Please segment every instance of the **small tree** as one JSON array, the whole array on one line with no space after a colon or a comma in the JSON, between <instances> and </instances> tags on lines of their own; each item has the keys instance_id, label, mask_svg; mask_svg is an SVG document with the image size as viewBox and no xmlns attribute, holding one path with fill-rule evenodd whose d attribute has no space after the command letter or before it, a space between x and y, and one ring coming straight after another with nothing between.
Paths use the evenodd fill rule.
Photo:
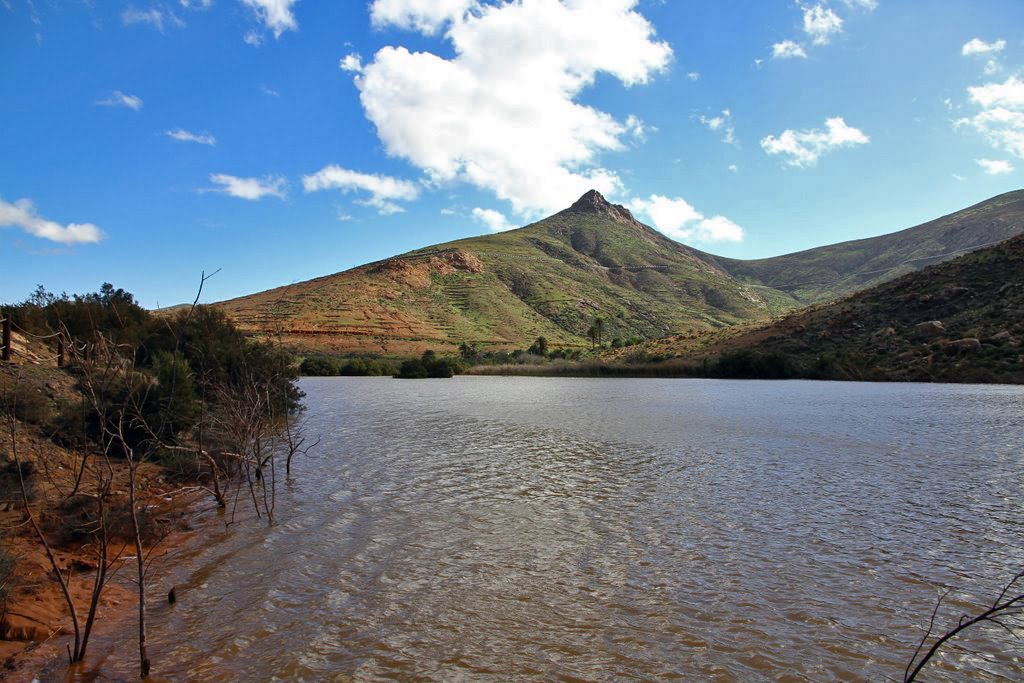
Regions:
<instances>
[{"instance_id":1,"label":"small tree","mask_svg":"<svg viewBox=\"0 0 1024 683\"><path fill-rule=\"evenodd\" d=\"M548 354L548 342L546 338L540 335L535 341L532 346L528 349L528 353L539 356L546 357Z\"/></svg>"}]
</instances>

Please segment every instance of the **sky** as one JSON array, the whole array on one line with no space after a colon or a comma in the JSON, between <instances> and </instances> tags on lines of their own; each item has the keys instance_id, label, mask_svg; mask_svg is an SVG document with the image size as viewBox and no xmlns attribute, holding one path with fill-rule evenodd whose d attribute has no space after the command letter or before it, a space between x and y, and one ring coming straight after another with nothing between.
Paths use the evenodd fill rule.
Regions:
<instances>
[{"instance_id":1,"label":"sky","mask_svg":"<svg viewBox=\"0 0 1024 683\"><path fill-rule=\"evenodd\" d=\"M104 281L132 291L147 308L192 301L202 272L221 271L204 288L203 301L222 300L335 272L431 244L518 227L567 207L588 189L597 189L673 239L719 255L758 258L904 229L1024 185L1024 2L1005 0L251 0L0 0L0 301L21 301L39 284L57 293L96 291Z\"/></svg>"}]
</instances>

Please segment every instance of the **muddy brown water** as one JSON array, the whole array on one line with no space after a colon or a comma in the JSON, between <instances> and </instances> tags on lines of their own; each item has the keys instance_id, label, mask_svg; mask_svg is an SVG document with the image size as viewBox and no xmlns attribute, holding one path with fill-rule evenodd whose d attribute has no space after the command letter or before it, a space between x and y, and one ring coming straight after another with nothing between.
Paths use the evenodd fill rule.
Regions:
<instances>
[{"instance_id":1,"label":"muddy brown water","mask_svg":"<svg viewBox=\"0 0 1024 683\"><path fill-rule=\"evenodd\" d=\"M149 637L156 681L509 680L611 681L615 680L804 681L900 679L940 591L952 589L938 620L943 623L995 596L1004 581L1024 566L1024 388L1003 386L468 377L418 381L363 378L305 379L308 434L323 443L297 464L297 478L279 486L276 526L245 520L161 571L154 592L178 584L176 606L154 606ZM1004 633L985 629L959 642L931 669L927 680L1024 680L1021 644ZM134 678L132 636L97 644L88 678L117 680Z\"/></svg>"}]
</instances>

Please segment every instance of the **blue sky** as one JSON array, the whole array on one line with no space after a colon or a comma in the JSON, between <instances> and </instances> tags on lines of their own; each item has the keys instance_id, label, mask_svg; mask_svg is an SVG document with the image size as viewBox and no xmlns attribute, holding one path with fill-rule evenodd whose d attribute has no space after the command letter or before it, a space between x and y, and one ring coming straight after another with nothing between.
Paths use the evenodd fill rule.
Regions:
<instances>
[{"instance_id":1,"label":"blue sky","mask_svg":"<svg viewBox=\"0 0 1024 683\"><path fill-rule=\"evenodd\" d=\"M795 2L632 0L146 0L0 0L0 284L0 301L21 300L39 283L54 291L95 291L104 280L134 292L146 307L190 301L201 271L223 270L207 284L204 300L220 300L330 273L429 244L519 226L567 206L592 186L672 237L712 253L754 259L902 229L1024 185L1024 4L1016 0L839 0Z\"/></svg>"}]
</instances>

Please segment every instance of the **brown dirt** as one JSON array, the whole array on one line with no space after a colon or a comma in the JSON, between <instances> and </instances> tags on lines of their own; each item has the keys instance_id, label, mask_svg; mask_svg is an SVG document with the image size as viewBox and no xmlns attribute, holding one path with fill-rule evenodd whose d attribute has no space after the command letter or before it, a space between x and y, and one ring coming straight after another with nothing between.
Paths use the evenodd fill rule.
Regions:
<instances>
[{"instance_id":1,"label":"brown dirt","mask_svg":"<svg viewBox=\"0 0 1024 683\"><path fill-rule=\"evenodd\" d=\"M13 586L0 617L0 680L29 681L46 662L65 658L72 628L70 613L43 546L29 522L19 494L0 502L0 532L9 555L15 559ZM43 436L37 426L16 422L13 442L5 421L0 448L36 466L35 493L30 508L53 550L58 566L71 577L69 584L81 625L85 623L97 561L95 546L89 540L69 541L60 535L61 504L73 488L82 455L65 449ZM152 542L146 549L156 560L173 552L188 539L200 509L212 507L207 491L170 481L161 467L143 462L138 474L139 496L154 521ZM112 577L103 592L97 617L96 634L119 628L129 629L137 612L137 597L130 580L136 571L134 545L124 536L114 539L108 551ZM55 399L74 395L73 380L60 370L31 365L12 366L0 364L0 384L16 380ZM128 468L126 462L112 458L113 482L110 507L127 505ZM88 493L90 480L87 474L81 489Z\"/></svg>"}]
</instances>

